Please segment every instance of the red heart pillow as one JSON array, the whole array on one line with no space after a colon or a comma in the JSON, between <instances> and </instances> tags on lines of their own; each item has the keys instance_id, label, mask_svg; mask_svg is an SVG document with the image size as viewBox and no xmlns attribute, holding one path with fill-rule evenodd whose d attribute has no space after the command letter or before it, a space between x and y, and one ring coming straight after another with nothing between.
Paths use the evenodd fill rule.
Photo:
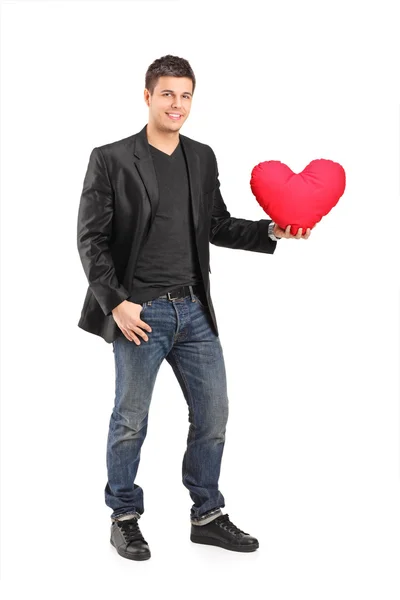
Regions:
<instances>
[{"instance_id":1,"label":"red heart pillow","mask_svg":"<svg viewBox=\"0 0 400 600\"><path fill-rule=\"evenodd\" d=\"M346 183L345 171L341 165L331 160L317 159L310 162L301 173L296 174L286 165L279 161L268 161L260 163L252 169L250 184L252 191L260 205L270 218L274 221L283 229L291 224L291 234L295 235L301 226L304 234L307 228L313 228L336 204L344 192Z\"/></svg>"}]
</instances>

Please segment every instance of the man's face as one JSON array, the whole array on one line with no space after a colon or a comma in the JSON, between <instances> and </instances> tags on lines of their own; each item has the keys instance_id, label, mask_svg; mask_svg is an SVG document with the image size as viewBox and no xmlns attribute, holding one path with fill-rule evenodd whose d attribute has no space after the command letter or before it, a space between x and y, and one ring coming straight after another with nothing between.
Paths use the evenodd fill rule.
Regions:
<instances>
[{"instance_id":1,"label":"man's face","mask_svg":"<svg viewBox=\"0 0 400 600\"><path fill-rule=\"evenodd\" d=\"M189 114L192 102L193 84L191 79L184 77L163 76L159 78L152 96L146 88L144 94L146 103L149 107L149 121L160 130L166 132L170 132L179 131ZM174 113L181 116L178 118L173 118Z\"/></svg>"}]
</instances>

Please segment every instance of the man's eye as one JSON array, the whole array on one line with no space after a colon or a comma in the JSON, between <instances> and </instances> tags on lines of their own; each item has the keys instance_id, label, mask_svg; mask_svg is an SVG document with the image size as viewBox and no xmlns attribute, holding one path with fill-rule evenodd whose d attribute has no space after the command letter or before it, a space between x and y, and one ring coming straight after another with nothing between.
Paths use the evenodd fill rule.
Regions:
<instances>
[{"instance_id":1,"label":"man's eye","mask_svg":"<svg viewBox=\"0 0 400 600\"><path fill-rule=\"evenodd\" d=\"M187 99L191 98L187 95L183 96ZM163 93L163 95L170 95L170 93Z\"/></svg>"}]
</instances>

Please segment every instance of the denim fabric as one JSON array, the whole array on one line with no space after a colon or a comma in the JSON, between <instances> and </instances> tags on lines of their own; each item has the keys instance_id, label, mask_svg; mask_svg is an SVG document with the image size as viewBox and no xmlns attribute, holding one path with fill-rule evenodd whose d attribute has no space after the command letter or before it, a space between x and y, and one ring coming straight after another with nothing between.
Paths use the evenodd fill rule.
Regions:
<instances>
[{"instance_id":1,"label":"denim fabric","mask_svg":"<svg viewBox=\"0 0 400 600\"><path fill-rule=\"evenodd\" d=\"M190 521L195 524L203 524L218 516L225 505L224 498L218 487L228 414L228 403L226 374L222 347L219 338L213 330L209 309L201 298L192 292L184 298L170 300L164 296L144 303L141 318L151 326L152 332L146 332L149 338L147 342L140 337L140 345L129 341L122 333L113 343L115 366L115 403L110 419L107 446L107 465L108 479L105 489L105 503L113 510L111 518L132 514L142 515L144 511L143 490L135 481L140 459L141 448L147 433L148 413L157 374L164 358L170 364L179 383L188 406L189 424L187 444L182 463L182 483L188 490L193 503L190 512Z\"/></svg>"}]
</instances>

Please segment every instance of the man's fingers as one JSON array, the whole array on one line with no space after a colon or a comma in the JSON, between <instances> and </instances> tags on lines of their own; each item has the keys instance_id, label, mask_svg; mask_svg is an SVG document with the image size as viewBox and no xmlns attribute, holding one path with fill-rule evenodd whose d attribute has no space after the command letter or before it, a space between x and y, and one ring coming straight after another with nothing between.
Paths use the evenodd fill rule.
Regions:
<instances>
[{"instance_id":1,"label":"man's fingers","mask_svg":"<svg viewBox=\"0 0 400 600\"><path fill-rule=\"evenodd\" d=\"M138 345L141 343L137 336L139 336L145 340L147 342L149 338L148 337L146 333L140 327L136 325L132 325L128 331L129 335L133 337L133 339L137 344Z\"/></svg>"},{"instance_id":2,"label":"man's fingers","mask_svg":"<svg viewBox=\"0 0 400 600\"><path fill-rule=\"evenodd\" d=\"M134 331L146 341L148 341L148 337L146 333L139 327L135 327Z\"/></svg>"},{"instance_id":3,"label":"man's fingers","mask_svg":"<svg viewBox=\"0 0 400 600\"><path fill-rule=\"evenodd\" d=\"M302 236L302 228L299 228L296 235L294 237L298 239Z\"/></svg>"},{"instance_id":4,"label":"man's fingers","mask_svg":"<svg viewBox=\"0 0 400 600\"><path fill-rule=\"evenodd\" d=\"M133 341L139 341L129 330L121 329L121 330L128 341L132 342Z\"/></svg>"},{"instance_id":5,"label":"man's fingers","mask_svg":"<svg viewBox=\"0 0 400 600\"><path fill-rule=\"evenodd\" d=\"M135 342L136 345L140 345L141 343L137 336L134 334L132 330L123 330L123 332L128 341Z\"/></svg>"},{"instance_id":6,"label":"man's fingers","mask_svg":"<svg viewBox=\"0 0 400 600\"><path fill-rule=\"evenodd\" d=\"M296 235L294 235L290 233L291 225L288 225L284 231L285 232L284 236L288 238L294 238L298 239L303 238L301 239L306 239L310 236L311 232L311 228L307 228L303 236L303 229L302 227L298 228Z\"/></svg>"},{"instance_id":7,"label":"man's fingers","mask_svg":"<svg viewBox=\"0 0 400 600\"><path fill-rule=\"evenodd\" d=\"M143 328L150 332L152 331L151 326L146 323L145 321L141 320L139 320L138 325Z\"/></svg>"},{"instance_id":8,"label":"man's fingers","mask_svg":"<svg viewBox=\"0 0 400 600\"><path fill-rule=\"evenodd\" d=\"M146 342L149 339L147 335L139 326L133 325L126 329L125 329L120 328L124 335L128 340L132 342L133 341L138 345L141 343L138 337L139 336L145 340ZM150 327L145 323L143 324L147 327ZM151 332L151 327L150 330Z\"/></svg>"}]
</instances>

